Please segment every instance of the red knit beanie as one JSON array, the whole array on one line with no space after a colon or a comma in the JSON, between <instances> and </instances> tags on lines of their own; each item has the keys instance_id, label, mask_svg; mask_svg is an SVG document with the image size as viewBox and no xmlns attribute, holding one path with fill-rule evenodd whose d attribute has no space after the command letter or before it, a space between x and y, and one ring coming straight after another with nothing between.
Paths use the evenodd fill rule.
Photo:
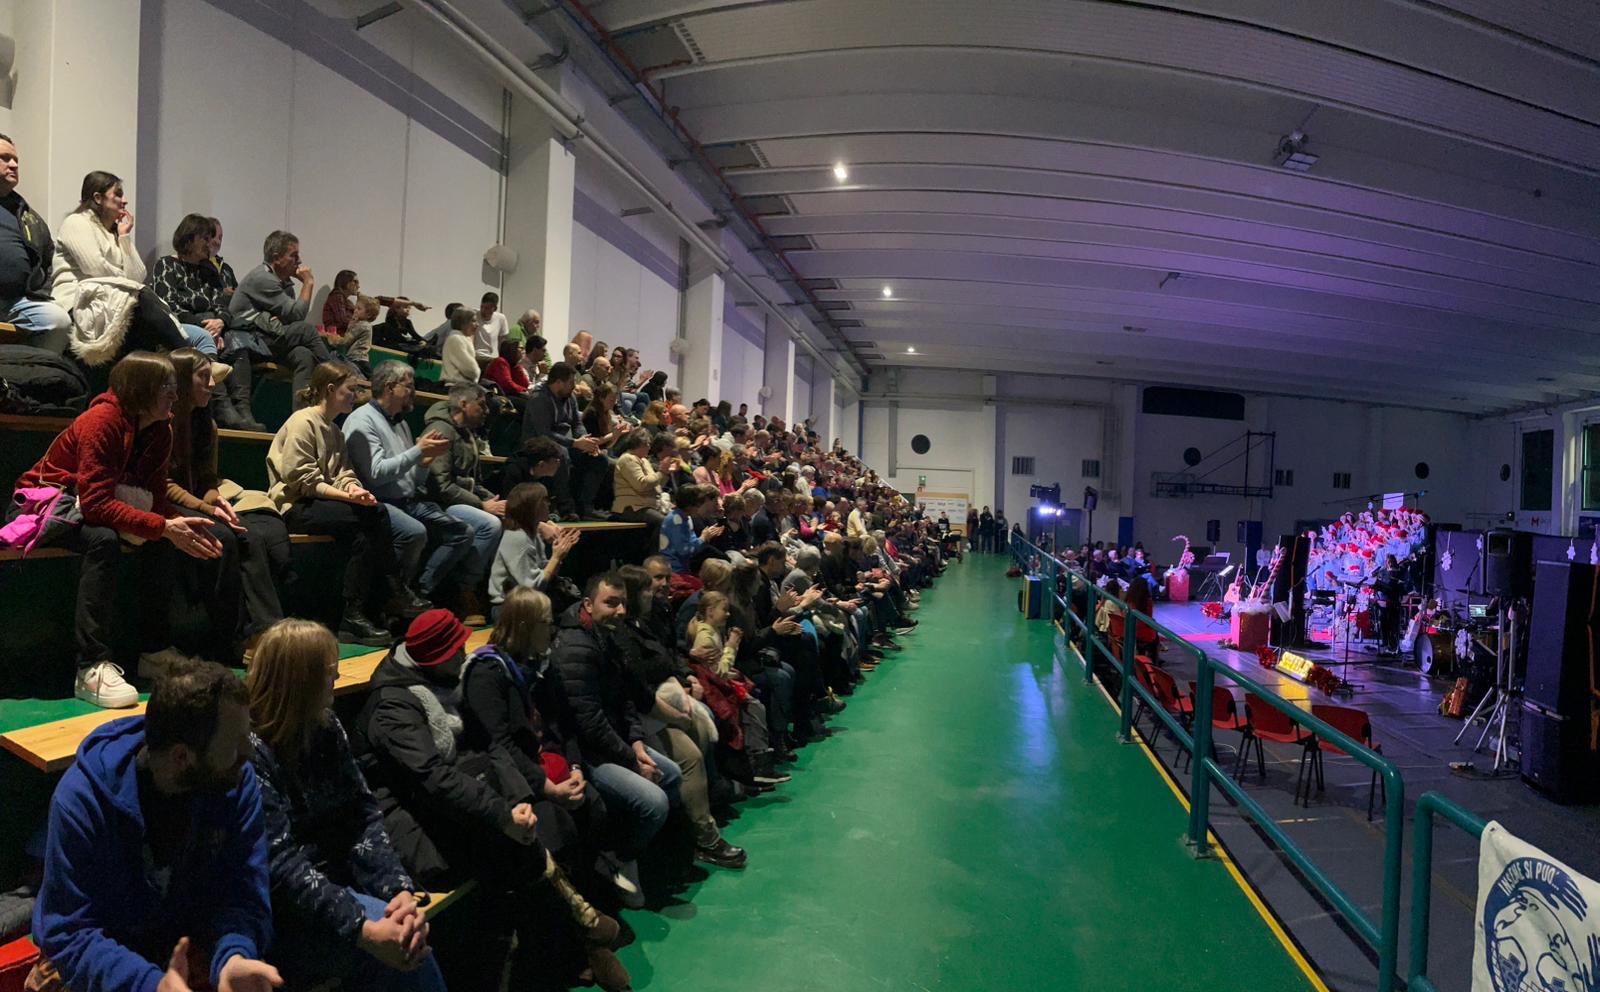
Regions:
<instances>
[{"instance_id":1,"label":"red knit beanie","mask_svg":"<svg viewBox=\"0 0 1600 992\"><path fill-rule=\"evenodd\" d=\"M434 667L451 659L462 647L470 635L469 631L448 609L436 608L420 614L412 621L407 630L404 643L408 654L418 667Z\"/></svg>"}]
</instances>

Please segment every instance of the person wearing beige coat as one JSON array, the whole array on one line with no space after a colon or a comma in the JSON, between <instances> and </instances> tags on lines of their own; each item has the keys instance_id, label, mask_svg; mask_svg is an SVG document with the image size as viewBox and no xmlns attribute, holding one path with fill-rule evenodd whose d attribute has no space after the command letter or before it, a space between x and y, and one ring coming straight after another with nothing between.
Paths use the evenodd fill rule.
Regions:
<instances>
[{"instance_id":1,"label":"person wearing beige coat","mask_svg":"<svg viewBox=\"0 0 1600 992\"><path fill-rule=\"evenodd\" d=\"M298 400L303 404L275 434L267 455L269 495L291 532L330 535L343 545L341 557L347 561L343 584L344 608L339 634L340 641L385 647L389 642L386 624L379 620L381 612L414 616L428 608L405 591L393 548L393 537L386 509L360 483L351 464L337 419L353 410L355 369L342 363L324 362L313 369L308 386Z\"/></svg>"}]
</instances>

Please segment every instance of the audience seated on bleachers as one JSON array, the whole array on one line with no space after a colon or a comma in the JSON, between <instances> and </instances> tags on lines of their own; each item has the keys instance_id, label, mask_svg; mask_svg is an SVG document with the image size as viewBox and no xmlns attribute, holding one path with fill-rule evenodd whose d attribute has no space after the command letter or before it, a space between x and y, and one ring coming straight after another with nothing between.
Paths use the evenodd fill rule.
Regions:
<instances>
[{"instance_id":1,"label":"audience seated on bleachers","mask_svg":"<svg viewBox=\"0 0 1600 992\"><path fill-rule=\"evenodd\" d=\"M195 987L264 992L283 983L279 972L262 958L274 938L260 786L251 760L249 700L244 682L219 664L179 659L158 679L144 715L115 720L90 733L55 791L50 808L43 877L34 911L33 937L41 953L26 987L39 992L98 989L184 989Z\"/></svg>"},{"instance_id":2,"label":"audience seated on bleachers","mask_svg":"<svg viewBox=\"0 0 1600 992\"><path fill-rule=\"evenodd\" d=\"M11 138L0 133L0 321L10 323L26 336L25 343L59 354L66 350L72 325L70 313L51 299L50 287L56 249L49 226L17 191L20 178L20 154Z\"/></svg>"},{"instance_id":3,"label":"audience seated on bleachers","mask_svg":"<svg viewBox=\"0 0 1600 992\"><path fill-rule=\"evenodd\" d=\"M291 367L293 392L297 406L310 382L312 370L318 363L331 361L331 354L324 340L308 317L315 286L313 271L301 261L299 240L291 233L279 230L268 235L263 244L263 263L246 274L229 300L229 311L254 330L240 332L252 336L254 346L265 349L274 359Z\"/></svg>"},{"instance_id":4,"label":"audience seated on bleachers","mask_svg":"<svg viewBox=\"0 0 1600 992\"><path fill-rule=\"evenodd\" d=\"M419 886L409 875L385 830L381 809L358 768L347 735L331 709L339 659L338 644L327 628L311 620L290 619L273 626L262 638L246 679L251 723L251 760L259 780L275 936L272 955L291 987L307 988L333 977L353 988L392 992L444 992L444 979L428 945L429 928L418 900Z\"/></svg>"},{"instance_id":5,"label":"audience seated on bleachers","mask_svg":"<svg viewBox=\"0 0 1600 992\"><path fill-rule=\"evenodd\" d=\"M8 508L8 522L18 519L26 506L44 499L58 503L55 519L43 528L39 542L81 554L75 621L78 672L74 691L80 699L111 709L136 704L137 691L123 679L123 669L113 662L112 629L117 593L117 570L125 537L138 542L137 562L144 588L156 595L171 587L173 547L194 558L216 559L223 549L213 530L222 525L214 516L179 515L168 502L168 465L173 446L172 409L179 389L172 361L163 355L135 351L112 367L108 391L95 398L88 409L54 440L43 457L17 480L17 495ZM169 648L167 603L157 600L139 611L141 626L133 642L141 657Z\"/></svg>"},{"instance_id":6,"label":"audience seated on bleachers","mask_svg":"<svg viewBox=\"0 0 1600 992\"><path fill-rule=\"evenodd\" d=\"M503 743L488 739L484 751L466 747L460 683L469 631L447 611L435 609L418 616L375 672L371 690L351 736L358 759L383 811L385 823L408 873L430 888L452 887L473 880L493 908L478 915L486 932L476 935L473 962L484 977L456 982L464 988L496 988L502 970L491 949L498 934L517 936L510 987L527 987L565 951L575 971L586 965L603 989L626 989L629 975L611 950L621 928L580 894L540 841L533 804L541 799Z\"/></svg>"},{"instance_id":7,"label":"audience seated on bleachers","mask_svg":"<svg viewBox=\"0 0 1600 992\"><path fill-rule=\"evenodd\" d=\"M518 401L532 388L532 382L524 363L525 354L522 343L508 337L500 343L497 357L488 364L482 375L498 388L503 396Z\"/></svg>"},{"instance_id":8,"label":"audience seated on bleachers","mask_svg":"<svg viewBox=\"0 0 1600 992\"><path fill-rule=\"evenodd\" d=\"M429 491L429 467L434 460L447 454L451 442L431 428L414 440L405 416L415 404L415 374L411 367L399 361L385 361L372 370L372 399L351 412L342 425L352 467L362 485L387 511L402 583L422 602L430 603L476 551L473 543L481 538L467 523L445 512Z\"/></svg>"},{"instance_id":9,"label":"audience seated on bleachers","mask_svg":"<svg viewBox=\"0 0 1600 992\"><path fill-rule=\"evenodd\" d=\"M203 857L204 880L189 878L107 917L120 957L82 949L86 910L61 907L111 891L62 883L107 845L87 835L52 844L36 935L45 953L38 992L73 987L94 968L114 986L197 984L227 968L235 989L266 990L282 974L295 988L460 989L557 988L586 981L625 990L630 978L612 951L622 928L594 905L645 904L638 859L648 857L670 887L691 862L744 869L749 855L723 838L717 819L728 806L783 785L797 748L829 737L828 719L914 627L919 592L944 569L940 532L854 458L824 448L809 424L747 418L749 407L701 399L686 408L663 374L640 370L638 352L578 335L542 383L519 375L545 356L537 312L497 331L487 379L529 385L521 441L492 478L479 436L493 434L492 391L480 385L472 331L501 314L494 293L476 310L453 305L450 321L472 360L412 436L416 373L406 362L380 361L370 371L372 401L355 406L375 302L342 270L315 343L346 348L345 359L314 363L266 454L267 493L253 493L218 476L218 445L253 443L217 429L222 405L250 414L226 385L275 332L302 324L314 285L290 234L269 236L263 264L232 297L216 221L190 214L156 271L177 312L223 325L222 359L188 347L128 355L111 370L111 388L65 430L18 488L70 490L84 525L52 530L43 543L83 551L78 608L79 696L106 707L138 702L109 648L118 558L140 567L140 632L126 642L157 687L147 722L121 720L87 739L74 776L133 776L119 788L150 812L158 866L181 871ZM339 604L288 594L290 533L332 536L344 572ZM172 848L187 815L213 817L225 808L258 837L249 859ZM247 667L248 696L221 691L219 678L170 649ZM464 918L430 928L427 890L459 889ZM364 661L341 662L337 640L390 649L363 685ZM463 622L488 606L496 628L469 658ZM332 711L334 688L367 693L347 726ZM165 688L182 683L188 721L177 734ZM88 780L57 794L57 806L88 801ZM337 626L283 616L308 606ZM160 732L141 748L125 741L146 725ZM144 539L135 556L121 555L124 537ZM196 915L232 899L231 916ZM22 521L26 498L6 518Z\"/></svg>"},{"instance_id":10,"label":"audience seated on bleachers","mask_svg":"<svg viewBox=\"0 0 1600 992\"><path fill-rule=\"evenodd\" d=\"M220 268L212 262L212 219L196 214L188 214L179 222L172 239L174 254L158 258L151 272L150 287L159 299L186 327L201 327L209 341L214 337L218 344L197 350L227 362L234 370L217 388L211 406L212 415L220 427L243 430L266 430L265 425L255 420L251 409L253 368L251 349L236 336L230 342L229 294ZM247 335L253 328L241 328ZM240 329L235 318L234 329Z\"/></svg>"},{"instance_id":11,"label":"audience seated on bleachers","mask_svg":"<svg viewBox=\"0 0 1600 992\"><path fill-rule=\"evenodd\" d=\"M329 362L317 366L306 390L298 397L302 407L289 417L274 437L267 458L269 497L295 532L334 536L346 561L343 582L343 608L339 637L346 642L382 646L390 642L385 628L389 618L414 616L427 608L401 579L387 509L361 484L348 455L345 438L336 423L354 408L353 368Z\"/></svg>"}]
</instances>

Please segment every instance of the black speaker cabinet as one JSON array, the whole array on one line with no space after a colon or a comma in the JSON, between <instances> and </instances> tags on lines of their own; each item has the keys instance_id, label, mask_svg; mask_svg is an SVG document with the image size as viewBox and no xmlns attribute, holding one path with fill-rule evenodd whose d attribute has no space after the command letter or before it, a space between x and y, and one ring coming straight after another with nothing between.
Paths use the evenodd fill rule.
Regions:
<instances>
[{"instance_id":1,"label":"black speaker cabinet","mask_svg":"<svg viewBox=\"0 0 1600 992\"><path fill-rule=\"evenodd\" d=\"M1594 751L1590 750L1591 734L1589 720L1571 718L1524 699L1521 716L1521 775L1524 781L1556 801L1563 803L1593 803L1600 795L1600 767Z\"/></svg>"},{"instance_id":2,"label":"black speaker cabinet","mask_svg":"<svg viewBox=\"0 0 1600 992\"><path fill-rule=\"evenodd\" d=\"M1529 631L1528 658L1524 694L1527 699L1544 708L1587 722L1595 683L1593 639L1596 619L1597 567L1582 562L1568 562L1563 560L1541 562L1537 565Z\"/></svg>"},{"instance_id":3,"label":"black speaker cabinet","mask_svg":"<svg viewBox=\"0 0 1600 992\"><path fill-rule=\"evenodd\" d=\"M1531 594L1533 583L1533 534L1526 532L1507 530L1490 530L1485 536L1484 569L1484 592L1490 595L1503 595L1526 597Z\"/></svg>"}]
</instances>

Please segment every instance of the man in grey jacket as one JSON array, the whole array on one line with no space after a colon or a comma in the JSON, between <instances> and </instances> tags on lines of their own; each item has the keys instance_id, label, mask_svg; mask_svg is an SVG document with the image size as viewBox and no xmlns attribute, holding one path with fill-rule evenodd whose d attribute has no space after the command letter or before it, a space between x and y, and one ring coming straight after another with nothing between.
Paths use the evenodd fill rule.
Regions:
<instances>
[{"instance_id":1,"label":"man in grey jacket","mask_svg":"<svg viewBox=\"0 0 1600 992\"><path fill-rule=\"evenodd\" d=\"M488 573L502 536L502 521L506 512L506 502L481 483L480 456L474 432L483 426L488 410L486 391L475 383L457 383L450 388L445 400L434 403L425 414L424 425L427 432L444 438L449 445L445 453L429 465L428 494L450 516L466 525L471 530L471 550L459 569L463 613L469 616L485 613L478 591Z\"/></svg>"},{"instance_id":2,"label":"man in grey jacket","mask_svg":"<svg viewBox=\"0 0 1600 992\"><path fill-rule=\"evenodd\" d=\"M294 408L306 405L300 394L309 384L311 373L316 364L332 360L332 355L318 331L307 319L315 284L311 269L301 263L298 237L280 229L268 235L263 246L264 263L245 275L229 302L230 332L252 335L279 361L292 367ZM298 292L291 279L300 283Z\"/></svg>"},{"instance_id":3,"label":"man in grey jacket","mask_svg":"<svg viewBox=\"0 0 1600 992\"><path fill-rule=\"evenodd\" d=\"M431 429L414 441L404 415L412 409L415 392L414 371L406 364L393 360L380 363L372 371L372 400L348 414L343 427L350 461L363 486L386 507L404 582L408 585L414 580L424 600L429 600L472 551L470 527L424 496L430 464L447 453L449 441ZM423 553L431 542L435 548L423 563Z\"/></svg>"},{"instance_id":4,"label":"man in grey jacket","mask_svg":"<svg viewBox=\"0 0 1600 992\"><path fill-rule=\"evenodd\" d=\"M544 385L529 392L526 404L522 440L541 436L550 438L561 447L562 462L550 484L552 501L562 519L576 520L578 512L571 482L572 451L590 455L600 454L600 448L595 439L588 436L573 395L577 380L576 369L565 361L551 367Z\"/></svg>"}]
</instances>

